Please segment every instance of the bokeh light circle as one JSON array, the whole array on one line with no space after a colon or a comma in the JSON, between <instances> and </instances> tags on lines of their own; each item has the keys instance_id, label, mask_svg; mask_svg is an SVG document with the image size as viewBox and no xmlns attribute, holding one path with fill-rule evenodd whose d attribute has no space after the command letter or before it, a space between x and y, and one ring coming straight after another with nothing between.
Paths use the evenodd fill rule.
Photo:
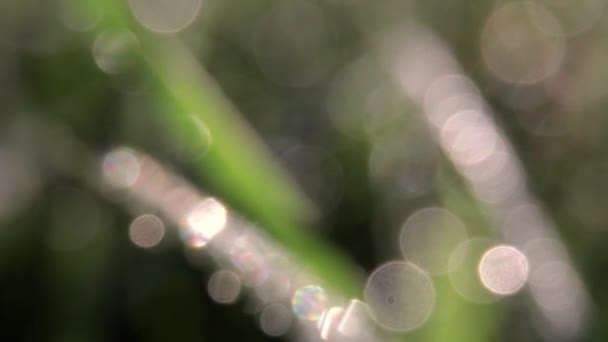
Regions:
<instances>
[{"instance_id":1,"label":"bokeh light circle","mask_svg":"<svg viewBox=\"0 0 608 342\"><path fill-rule=\"evenodd\" d=\"M317 285L306 285L306 286L299 288L292 297L292 309L298 318L309 321L315 321L319 320L326 309L328 304L328 298L324 289Z\"/></svg>"},{"instance_id":2,"label":"bokeh light circle","mask_svg":"<svg viewBox=\"0 0 608 342\"><path fill-rule=\"evenodd\" d=\"M134 219L129 228L129 237L133 244L141 248L151 248L160 243L165 233L165 227L161 219L154 215L148 214L144 214Z\"/></svg>"},{"instance_id":3,"label":"bokeh light circle","mask_svg":"<svg viewBox=\"0 0 608 342\"><path fill-rule=\"evenodd\" d=\"M241 282L239 277L233 272L226 270L219 270L210 277L207 288L209 295L215 302L222 304L231 304L237 300L241 291Z\"/></svg>"},{"instance_id":4,"label":"bokeh light circle","mask_svg":"<svg viewBox=\"0 0 608 342\"><path fill-rule=\"evenodd\" d=\"M435 302L435 290L431 279L419 268L411 263L394 261L385 264L376 269L369 277L366 286L364 295L374 317L379 325L388 330L397 331L410 331L418 328L426 322L432 313Z\"/></svg>"},{"instance_id":5,"label":"bokeh light circle","mask_svg":"<svg viewBox=\"0 0 608 342\"><path fill-rule=\"evenodd\" d=\"M561 64L565 53L566 45L562 35L551 34L539 27L536 22L542 22L544 26L551 26L551 32L561 32L561 25L554 16L539 4L526 1L518 1L510 2L496 8L488 18L484 25L481 40L481 49L483 60L487 68L498 78L506 82L518 84L531 84L540 82L546 79L557 71Z\"/></svg>"},{"instance_id":6,"label":"bokeh light circle","mask_svg":"<svg viewBox=\"0 0 608 342\"><path fill-rule=\"evenodd\" d=\"M260 327L265 334L275 337L284 335L290 328L292 324L292 313L285 305L278 303L272 303L264 308L260 316Z\"/></svg>"},{"instance_id":7,"label":"bokeh light circle","mask_svg":"<svg viewBox=\"0 0 608 342\"><path fill-rule=\"evenodd\" d=\"M484 286L490 291L498 295L511 295L519 291L525 284L527 280L529 267L527 258L523 253L514 247L503 245L499 245L488 250L482 257L479 264L479 276Z\"/></svg>"},{"instance_id":8,"label":"bokeh light circle","mask_svg":"<svg viewBox=\"0 0 608 342\"><path fill-rule=\"evenodd\" d=\"M110 185L117 188L127 188L133 185L137 181L140 174L140 163L136 155L131 149L123 147L119 147L107 153L104 157L102 163L102 175L105 181Z\"/></svg>"},{"instance_id":9,"label":"bokeh light circle","mask_svg":"<svg viewBox=\"0 0 608 342\"><path fill-rule=\"evenodd\" d=\"M489 159L496 151L499 144L499 138L495 128L489 119L485 116L484 112L473 110L464 110L456 112L447 119L441 128L439 137L442 146L452 160L459 166L466 167L470 167L478 165Z\"/></svg>"},{"instance_id":10,"label":"bokeh light circle","mask_svg":"<svg viewBox=\"0 0 608 342\"><path fill-rule=\"evenodd\" d=\"M466 230L461 220L453 214L444 209L438 208L424 208L411 215L405 222L402 228L400 236L400 245L402 253L405 259L412 262L431 274L441 274L448 272L448 265L449 257L453 249L466 240L467 236Z\"/></svg>"}]
</instances>

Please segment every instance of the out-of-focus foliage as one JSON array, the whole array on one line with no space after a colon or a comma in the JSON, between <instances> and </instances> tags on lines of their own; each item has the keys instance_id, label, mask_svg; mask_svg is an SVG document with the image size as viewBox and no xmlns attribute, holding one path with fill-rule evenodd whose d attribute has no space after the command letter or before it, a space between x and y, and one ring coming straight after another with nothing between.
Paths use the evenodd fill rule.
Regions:
<instances>
[{"instance_id":1,"label":"out-of-focus foliage","mask_svg":"<svg viewBox=\"0 0 608 342\"><path fill-rule=\"evenodd\" d=\"M153 12L162 1L11 0L0 2L0 272L1 337L8 340L101 341L112 340L251 341L272 339L260 330L258 305L245 292L233 306L221 306L209 299L207 281L218 266L209 258L194 266L170 222L161 243L151 249L140 249L130 241L129 227L135 215L147 210L99 185L98 157L118 144L132 146L160 160L202 190L222 199L270 234L299 264L346 295L363 297L364 276L389 260L403 259L399 236L406 220L423 208L439 206L459 219L469 237L501 238L496 233L502 226L473 194L437 143L422 113L424 109L400 87L398 71L388 68L378 47L393 31L424 27L438 36L477 88L522 162L528 188L546 210L590 294L594 313L584 321L590 327L580 339L601 341L608 338L604 268L608 262L604 245L608 240L608 133L608 116L603 112L608 98L608 30L604 0L564 1L405 1L284 0L240 1L169 1L160 13ZM436 296L432 315L418 330L393 336L415 341L526 341L553 340L526 293L481 304L462 296L448 274L430 274ZM193 18L183 28L171 21L191 13ZM285 340L303 338L294 327ZM432 248L448 248L434 242Z\"/></svg>"}]
</instances>

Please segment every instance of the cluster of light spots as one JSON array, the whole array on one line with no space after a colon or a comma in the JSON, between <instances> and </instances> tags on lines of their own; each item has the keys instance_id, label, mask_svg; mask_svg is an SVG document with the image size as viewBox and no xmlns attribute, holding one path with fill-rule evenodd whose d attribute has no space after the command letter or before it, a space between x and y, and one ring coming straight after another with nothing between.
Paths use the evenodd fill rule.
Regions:
<instances>
[{"instance_id":1,"label":"cluster of light spots","mask_svg":"<svg viewBox=\"0 0 608 342\"><path fill-rule=\"evenodd\" d=\"M318 327L320 334L321 340L330 340L335 334L337 330L338 325L343 316L344 309L340 307L332 307L326 310L318 322Z\"/></svg>"},{"instance_id":2,"label":"cluster of light spots","mask_svg":"<svg viewBox=\"0 0 608 342\"><path fill-rule=\"evenodd\" d=\"M365 290L365 298L378 324L388 330L397 331L410 331L418 328L426 322L432 313L435 302L435 291L431 279L422 270L410 263L404 262L389 262L376 269L368 279Z\"/></svg>"},{"instance_id":3,"label":"cluster of light spots","mask_svg":"<svg viewBox=\"0 0 608 342\"><path fill-rule=\"evenodd\" d=\"M273 303L266 306L263 310L260 316L260 326L263 332L269 336L278 337L276 336L281 336L288 332L292 324L292 314L288 307L279 303Z\"/></svg>"},{"instance_id":4,"label":"cluster of light spots","mask_svg":"<svg viewBox=\"0 0 608 342\"><path fill-rule=\"evenodd\" d=\"M152 31L159 33L176 33L186 28L192 24L198 15L201 7L201 0L129 0L129 6L134 16L141 25Z\"/></svg>"},{"instance_id":5,"label":"cluster of light spots","mask_svg":"<svg viewBox=\"0 0 608 342\"><path fill-rule=\"evenodd\" d=\"M504 156L505 150L503 142L493 122L487 115L487 109L480 96L479 91L469 78L461 74L451 73L446 75L438 77L427 89L422 100L427 120L433 129L442 147L456 164L463 169L465 176L471 180L486 180L494 178L503 170L506 163Z\"/></svg>"},{"instance_id":6,"label":"cluster of light spots","mask_svg":"<svg viewBox=\"0 0 608 342\"><path fill-rule=\"evenodd\" d=\"M529 84L541 82L556 72L561 65L565 52L565 42L561 34L554 34L562 31L560 24L554 16L539 4L524 1L520 2L509 2L497 8L487 20L484 26L481 41L482 56L487 68L493 72L495 76L504 81L519 84ZM539 27L538 23L542 23L543 28Z\"/></svg>"},{"instance_id":7,"label":"cluster of light spots","mask_svg":"<svg viewBox=\"0 0 608 342\"><path fill-rule=\"evenodd\" d=\"M350 338L359 338L362 340L369 340L365 338L371 335L375 325L371 316L368 305L358 300L355 299L350 301L344 313L341 321L338 327L338 332L343 336Z\"/></svg>"},{"instance_id":8,"label":"cluster of light spots","mask_svg":"<svg viewBox=\"0 0 608 342\"><path fill-rule=\"evenodd\" d=\"M142 248L151 248L157 245L163 239L165 232L165 227L161 219L154 215L148 214L144 214L134 219L129 228L129 237L133 244Z\"/></svg>"},{"instance_id":9,"label":"cluster of light spots","mask_svg":"<svg viewBox=\"0 0 608 342\"><path fill-rule=\"evenodd\" d=\"M480 200L494 204L505 202L517 194L522 184L521 173L510 149L504 138L488 114L488 110L482 100L477 89L470 79L458 73L449 73L431 82L422 99L426 117L446 155L456 164L462 174L470 183L472 189Z\"/></svg>"},{"instance_id":10,"label":"cluster of light spots","mask_svg":"<svg viewBox=\"0 0 608 342\"><path fill-rule=\"evenodd\" d=\"M118 188L129 188L137 181L140 174L140 163L134 151L125 147L119 147L109 152L103 157L102 166L102 175L105 181L111 186Z\"/></svg>"},{"instance_id":11,"label":"cluster of light spots","mask_svg":"<svg viewBox=\"0 0 608 342\"><path fill-rule=\"evenodd\" d=\"M291 302L293 311L299 319L310 321L318 321L327 308L328 302L328 298L325 291L322 287L315 285L308 285L298 289L293 296Z\"/></svg>"},{"instance_id":12,"label":"cluster of light spots","mask_svg":"<svg viewBox=\"0 0 608 342\"><path fill-rule=\"evenodd\" d=\"M389 69L397 74L403 90L415 102L422 107L434 135L459 172L463 175L476 198L482 202L498 224L505 241L524 251L530 266L529 288L545 321L541 328L555 336L571 338L579 337L590 310L590 300L563 247L554 237L553 225L526 190L524 173L512 147L492 119L492 114L473 83L464 76L453 55L439 39L422 26L396 32L388 37L385 52ZM487 67L500 80L522 86L527 84L526 90L538 83L546 81L561 67L565 45L560 26L555 17L539 4L539 0L535 4L528 2L508 2L497 6L486 21L481 42L482 56ZM454 290L470 301L484 304L500 298L483 285L479 278L479 263L484 253L494 246L494 242L488 239L476 238L464 242L454 250L449 260L449 279ZM567 102L575 91L574 99L588 93L582 86L589 82L581 82L568 93ZM456 120L446 127L449 121L463 112L478 113L469 117L484 118L477 120ZM545 240L553 240L558 248L539 247L530 240L541 238ZM567 280L542 282L546 275L559 273ZM489 135L492 149L486 146L476 147L476 140L483 146L485 135ZM556 299L565 305L555 310L548 304ZM590 79L597 79L597 70L589 67ZM459 131L476 136L459 138ZM603 64L603 58L593 60ZM597 88L603 94L602 86L598 84ZM535 281L541 282L543 286L536 286Z\"/></svg>"},{"instance_id":13,"label":"cluster of light spots","mask_svg":"<svg viewBox=\"0 0 608 342\"><path fill-rule=\"evenodd\" d=\"M429 89L426 94L425 101L428 112L427 117L432 125L436 126L439 143L448 156L458 167L464 177L470 182L472 189L480 200L491 203L501 203L514 196L521 185L521 174L504 139L486 111L480 97L470 89L471 85L456 76L449 75L438 79ZM431 104L431 98L438 101ZM455 93L446 93L449 89ZM449 86L440 84L447 82Z\"/></svg>"},{"instance_id":14,"label":"cluster of light spots","mask_svg":"<svg viewBox=\"0 0 608 342\"><path fill-rule=\"evenodd\" d=\"M486 238L473 238L462 243L456 248L450 257L449 264L450 269L449 278L451 284L454 290L463 297L468 300L477 303L490 303L498 300L498 297L492 293L484 286L480 280L478 270L479 261L485 252L494 246L494 241Z\"/></svg>"},{"instance_id":15,"label":"cluster of light spots","mask_svg":"<svg viewBox=\"0 0 608 342\"><path fill-rule=\"evenodd\" d=\"M212 275L208 281L207 288L209 295L215 302L222 304L230 304L236 301L241 291L241 282L239 277L233 272L226 270L219 270Z\"/></svg>"},{"instance_id":16,"label":"cluster of light spots","mask_svg":"<svg viewBox=\"0 0 608 342\"><path fill-rule=\"evenodd\" d=\"M271 80L281 85L297 87L308 86L322 79L328 72L335 62L335 46L334 35L329 26L331 23L324 19L321 9L312 2L277 2L276 5L254 31L253 48L257 63L262 72Z\"/></svg>"},{"instance_id":17,"label":"cluster of light spots","mask_svg":"<svg viewBox=\"0 0 608 342\"><path fill-rule=\"evenodd\" d=\"M181 234L183 239L188 246L198 248L205 246L210 240L224 229L227 221L227 211L223 204L213 198L208 198L201 201L193 207L187 215L184 226L181 230Z\"/></svg>"},{"instance_id":18,"label":"cluster of light spots","mask_svg":"<svg viewBox=\"0 0 608 342\"><path fill-rule=\"evenodd\" d=\"M117 74L122 72L129 68L134 62L135 58L134 53L139 44L135 35L129 31L104 31L95 39L92 50L92 55L97 66L103 71L109 74Z\"/></svg>"},{"instance_id":19,"label":"cluster of light spots","mask_svg":"<svg viewBox=\"0 0 608 342\"><path fill-rule=\"evenodd\" d=\"M405 259L410 261L432 274L441 274L448 272L448 264L449 256L454 249L468 237L464 225L460 219L445 209L435 208L426 208L416 212L408 218L403 226L400 236L400 244L401 250Z\"/></svg>"},{"instance_id":20,"label":"cluster of light spots","mask_svg":"<svg viewBox=\"0 0 608 342\"><path fill-rule=\"evenodd\" d=\"M493 293L500 295L511 295L519 291L525 285L528 275L528 262L526 256L516 248L509 246L502 245L491 248L482 257L479 264L479 276L484 286Z\"/></svg>"}]
</instances>

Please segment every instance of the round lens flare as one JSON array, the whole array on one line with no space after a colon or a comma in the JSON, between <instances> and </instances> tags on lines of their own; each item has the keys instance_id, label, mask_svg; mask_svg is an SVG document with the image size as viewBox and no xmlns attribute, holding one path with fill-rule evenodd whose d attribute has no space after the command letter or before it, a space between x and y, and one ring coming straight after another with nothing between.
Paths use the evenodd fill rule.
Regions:
<instances>
[{"instance_id":1,"label":"round lens flare","mask_svg":"<svg viewBox=\"0 0 608 342\"><path fill-rule=\"evenodd\" d=\"M221 270L214 273L209 279L207 289L210 297L216 302L222 304L230 304L235 302L238 298L241 291L241 282L239 277L233 272L226 270Z\"/></svg>"},{"instance_id":2,"label":"round lens flare","mask_svg":"<svg viewBox=\"0 0 608 342\"><path fill-rule=\"evenodd\" d=\"M318 321L327 308L328 302L328 298L324 289L316 285L308 285L303 287L302 287L296 291L292 298L292 309L298 318L309 321Z\"/></svg>"},{"instance_id":3,"label":"round lens flare","mask_svg":"<svg viewBox=\"0 0 608 342\"><path fill-rule=\"evenodd\" d=\"M425 208L416 212L407 219L404 224L400 236L400 245L403 256L418 265L431 274L442 274L448 272L448 263L451 252L461 243L466 240L467 236L466 229L460 219L450 212L444 209L436 208Z\"/></svg>"},{"instance_id":4,"label":"round lens flare","mask_svg":"<svg viewBox=\"0 0 608 342\"><path fill-rule=\"evenodd\" d=\"M288 308L284 305L279 303L272 303L265 307L260 317L260 325L263 332L270 336L275 337L284 335L288 331L292 324L292 315Z\"/></svg>"},{"instance_id":5,"label":"round lens flare","mask_svg":"<svg viewBox=\"0 0 608 342\"><path fill-rule=\"evenodd\" d=\"M163 223L157 216L146 214L138 217L132 222L129 228L129 236L131 241L137 246L141 248L152 248L160 243L165 233L165 228Z\"/></svg>"},{"instance_id":6,"label":"round lens flare","mask_svg":"<svg viewBox=\"0 0 608 342\"><path fill-rule=\"evenodd\" d=\"M140 163L134 152L128 148L120 147L108 152L104 157L102 163L102 175L105 181L111 186L117 188L127 188L132 186L138 180L140 173Z\"/></svg>"},{"instance_id":7,"label":"round lens flare","mask_svg":"<svg viewBox=\"0 0 608 342\"><path fill-rule=\"evenodd\" d=\"M413 330L423 325L428 319L433 311L435 300L435 290L431 280L426 273L411 263L394 261L383 265L374 271L368 279L364 295L374 317L379 325L388 330L401 332Z\"/></svg>"},{"instance_id":8,"label":"round lens flare","mask_svg":"<svg viewBox=\"0 0 608 342\"><path fill-rule=\"evenodd\" d=\"M500 245L490 249L483 255L479 264L479 275L483 284L488 290L497 295L506 296L514 294L520 290L525 284L527 280L529 267L527 258L522 252L512 246Z\"/></svg>"},{"instance_id":9,"label":"round lens flare","mask_svg":"<svg viewBox=\"0 0 608 342\"><path fill-rule=\"evenodd\" d=\"M481 43L481 54L486 67L499 79L508 83L521 84L534 84L545 80L555 73L561 66L566 49L566 44L559 21L546 9L539 3L528 1L509 2L496 8L486 21L482 30ZM542 23L543 28L539 27L538 23Z\"/></svg>"}]
</instances>

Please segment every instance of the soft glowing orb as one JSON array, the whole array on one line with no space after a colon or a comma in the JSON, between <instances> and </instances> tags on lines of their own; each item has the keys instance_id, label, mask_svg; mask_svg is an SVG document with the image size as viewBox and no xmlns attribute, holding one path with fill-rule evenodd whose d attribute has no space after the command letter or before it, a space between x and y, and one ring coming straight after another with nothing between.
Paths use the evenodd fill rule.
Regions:
<instances>
[{"instance_id":1,"label":"soft glowing orb","mask_svg":"<svg viewBox=\"0 0 608 342\"><path fill-rule=\"evenodd\" d=\"M537 2L525 1L509 2L497 7L487 20L482 31L481 44L481 53L486 67L498 78L504 81L517 84L533 84L543 81L555 73L561 66L566 49L566 45L560 23L554 15Z\"/></svg>"},{"instance_id":2,"label":"soft glowing orb","mask_svg":"<svg viewBox=\"0 0 608 342\"><path fill-rule=\"evenodd\" d=\"M233 272L226 270L221 270L214 273L209 279L207 289L210 297L216 302L222 304L230 304L236 301L241 291L241 282L239 277Z\"/></svg>"},{"instance_id":3,"label":"soft glowing orb","mask_svg":"<svg viewBox=\"0 0 608 342\"><path fill-rule=\"evenodd\" d=\"M408 331L416 329L426 322L433 310L435 301L435 290L430 278L422 270L410 263L402 262L390 262L381 266L372 273L368 279L365 291L365 298L378 324L388 330L399 331Z\"/></svg>"},{"instance_id":4,"label":"soft glowing orb","mask_svg":"<svg viewBox=\"0 0 608 342\"><path fill-rule=\"evenodd\" d=\"M439 208L424 208L411 215L404 223L400 236L400 245L402 253L406 260L409 260L418 265L431 274L442 274L448 272L448 263L451 252L461 243L467 238L467 233L463 223L459 218L447 210Z\"/></svg>"},{"instance_id":5,"label":"soft glowing orb","mask_svg":"<svg viewBox=\"0 0 608 342\"><path fill-rule=\"evenodd\" d=\"M118 188L127 188L132 186L138 179L140 172L140 164L138 159L134 152L130 149L125 147L119 147L107 153L104 157L102 163L102 175L105 181L111 186Z\"/></svg>"},{"instance_id":6,"label":"soft glowing orb","mask_svg":"<svg viewBox=\"0 0 608 342\"><path fill-rule=\"evenodd\" d=\"M265 307L260 317L260 326L263 332L270 336L274 337L283 335L290 329L292 322L292 314L288 308L284 305L279 303L274 303Z\"/></svg>"},{"instance_id":7,"label":"soft glowing orb","mask_svg":"<svg viewBox=\"0 0 608 342\"><path fill-rule=\"evenodd\" d=\"M511 295L519 291L525 285L528 275L528 261L525 255L514 247L502 245L491 248L483 255L479 264L479 276L484 286L493 293L500 295Z\"/></svg>"},{"instance_id":8,"label":"soft glowing orb","mask_svg":"<svg viewBox=\"0 0 608 342\"><path fill-rule=\"evenodd\" d=\"M205 246L209 241L224 229L227 221L227 211L223 204L213 198L206 198L193 207L187 215L185 220L185 224L181 231L181 235L183 239L188 246L197 248Z\"/></svg>"},{"instance_id":9,"label":"soft glowing orb","mask_svg":"<svg viewBox=\"0 0 608 342\"><path fill-rule=\"evenodd\" d=\"M132 222L129 228L129 236L131 241L137 246L143 248L151 248L157 245L162 239L165 233L165 228L163 222L155 215L146 214L138 217Z\"/></svg>"},{"instance_id":10,"label":"soft glowing orb","mask_svg":"<svg viewBox=\"0 0 608 342\"><path fill-rule=\"evenodd\" d=\"M292 298L292 311L301 319L311 321L316 321L320 319L328 304L328 298L323 288L316 285L307 285L297 290Z\"/></svg>"}]
</instances>

